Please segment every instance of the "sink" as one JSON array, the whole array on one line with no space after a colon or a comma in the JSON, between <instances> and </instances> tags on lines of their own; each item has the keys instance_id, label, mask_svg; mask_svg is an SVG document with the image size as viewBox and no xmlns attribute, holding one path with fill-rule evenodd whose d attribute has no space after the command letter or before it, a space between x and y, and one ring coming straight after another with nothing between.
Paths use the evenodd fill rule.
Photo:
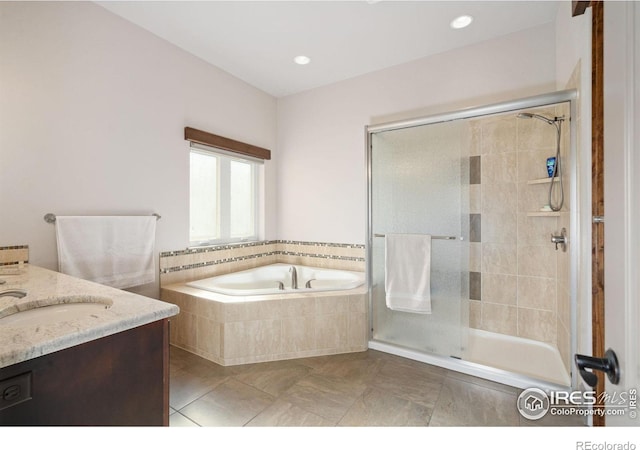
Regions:
<instances>
[{"instance_id":1,"label":"sink","mask_svg":"<svg viewBox=\"0 0 640 450\"><path fill-rule=\"evenodd\" d=\"M4 297L5 296L9 297L22 298L26 296L27 295L27 291L20 289L8 289L10 290L6 290L0 291L0 297ZM0 284L4 284L2 282L2 280L0 280Z\"/></svg>"},{"instance_id":2,"label":"sink","mask_svg":"<svg viewBox=\"0 0 640 450\"><path fill-rule=\"evenodd\" d=\"M97 318L99 313L103 312L112 306L112 300L107 298L75 296L76 297L70 297L47 299L47 302L34 302L30 304L21 305L21 309L10 313L0 319L0 326L22 326L45 325L68 321L93 317ZM0 311L1 316L3 311Z\"/></svg>"}]
</instances>

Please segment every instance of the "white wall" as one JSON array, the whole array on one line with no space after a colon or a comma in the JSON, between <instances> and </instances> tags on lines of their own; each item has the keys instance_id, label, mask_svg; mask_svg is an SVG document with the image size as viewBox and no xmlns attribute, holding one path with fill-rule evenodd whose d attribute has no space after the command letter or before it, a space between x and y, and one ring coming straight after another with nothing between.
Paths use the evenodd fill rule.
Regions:
<instances>
[{"instance_id":1,"label":"white wall","mask_svg":"<svg viewBox=\"0 0 640 450\"><path fill-rule=\"evenodd\" d=\"M283 98L278 101L278 237L284 239L364 244L366 231L366 192L364 127L369 124L412 117L534 95L555 90L555 29L553 23L482 43L433 56L338 83Z\"/></svg>"},{"instance_id":2,"label":"white wall","mask_svg":"<svg viewBox=\"0 0 640 450\"><path fill-rule=\"evenodd\" d=\"M182 249L188 245L188 148L183 138L183 127L189 126L275 150L276 138L276 99L89 2L0 2L0 230L0 245L29 244L31 263L55 269L57 265L54 227L44 222L43 214L134 214L156 212L163 216L157 228L157 251ZM271 162L266 165L268 190L267 211L274 211L275 164ZM274 238L275 216L269 213L265 238Z\"/></svg>"}]
</instances>

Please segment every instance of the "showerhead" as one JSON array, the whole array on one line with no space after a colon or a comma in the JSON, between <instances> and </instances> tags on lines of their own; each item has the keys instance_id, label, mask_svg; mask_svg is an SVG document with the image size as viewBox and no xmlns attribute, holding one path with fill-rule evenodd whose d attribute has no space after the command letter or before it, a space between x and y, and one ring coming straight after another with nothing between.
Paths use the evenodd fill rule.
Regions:
<instances>
[{"instance_id":1,"label":"showerhead","mask_svg":"<svg viewBox=\"0 0 640 450\"><path fill-rule=\"evenodd\" d=\"M561 118L557 118L551 119L541 115L531 113L523 112L517 115L518 118L535 118L543 121L547 123L548 124L553 124L557 121L563 119Z\"/></svg>"},{"instance_id":2,"label":"showerhead","mask_svg":"<svg viewBox=\"0 0 640 450\"><path fill-rule=\"evenodd\" d=\"M550 125L554 124L558 118L552 119L547 118L549 117L541 116L540 114L524 113L519 113L518 115L518 119L530 119L532 118L541 120L548 123Z\"/></svg>"}]
</instances>

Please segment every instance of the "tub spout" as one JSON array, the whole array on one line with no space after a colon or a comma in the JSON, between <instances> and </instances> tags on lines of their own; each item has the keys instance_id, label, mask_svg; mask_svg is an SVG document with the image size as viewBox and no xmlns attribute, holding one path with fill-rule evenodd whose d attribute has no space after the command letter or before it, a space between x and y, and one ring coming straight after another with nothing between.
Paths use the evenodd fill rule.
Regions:
<instances>
[{"instance_id":1,"label":"tub spout","mask_svg":"<svg viewBox=\"0 0 640 450\"><path fill-rule=\"evenodd\" d=\"M291 283L291 288L294 289L298 289L297 275L297 271L295 267L296 266L291 266L289 270L291 273L292 278Z\"/></svg>"}]
</instances>

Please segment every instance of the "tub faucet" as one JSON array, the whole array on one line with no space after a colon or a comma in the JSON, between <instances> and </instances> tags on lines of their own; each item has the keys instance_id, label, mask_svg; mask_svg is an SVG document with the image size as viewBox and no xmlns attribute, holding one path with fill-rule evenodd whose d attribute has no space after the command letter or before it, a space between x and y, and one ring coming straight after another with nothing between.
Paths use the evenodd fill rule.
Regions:
<instances>
[{"instance_id":1,"label":"tub faucet","mask_svg":"<svg viewBox=\"0 0 640 450\"><path fill-rule=\"evenodd\" d=\"M298 289L297 275L297 271L295 267L296 266L291 266L289 270L291 273L292 279L291 284L291 288L294 289Z\"/></svg>"}]
</instances>

